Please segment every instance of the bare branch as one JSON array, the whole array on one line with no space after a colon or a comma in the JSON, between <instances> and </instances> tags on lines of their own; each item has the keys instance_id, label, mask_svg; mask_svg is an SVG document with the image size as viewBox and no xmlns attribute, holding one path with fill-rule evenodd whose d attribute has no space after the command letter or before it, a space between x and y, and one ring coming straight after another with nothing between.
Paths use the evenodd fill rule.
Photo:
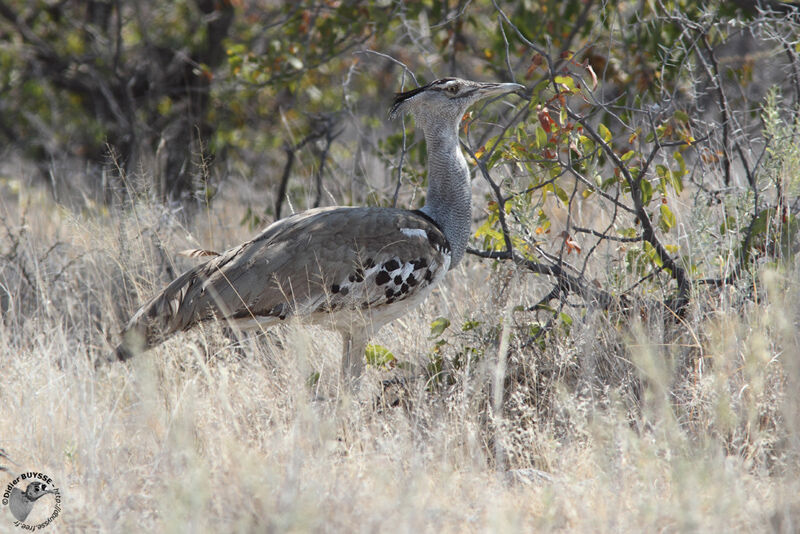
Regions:
<instances>
[{"instance_id":1,"label":"bare branch","mask_svg":"<svg viewBox=\"0 0 800 534\"><path fill-rule=\"evenodd\" d=\"M558 265L548 265L533 261L508 251L487 251L468 248L466 252L478 257L489 259L512 261L516 264L534 273L546 275L555 277L561 290L567 292L573 293L579 296L588 303L595 304L602 309L607 310L627 307L627 304L608 292L595 287L590 283L579 277L568 273Z\"/></svg>"}]
</instances>

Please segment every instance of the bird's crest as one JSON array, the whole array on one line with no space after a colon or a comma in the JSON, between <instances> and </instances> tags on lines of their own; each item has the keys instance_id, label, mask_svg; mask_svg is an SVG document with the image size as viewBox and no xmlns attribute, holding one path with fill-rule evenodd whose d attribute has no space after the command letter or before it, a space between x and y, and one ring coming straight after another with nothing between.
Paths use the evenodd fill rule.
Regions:
<instances>
[{"instance_id":1,"label":"bird's crest","mask_svg":"<svg viewBox=\"0 0 800 534\"><path fill-rule=\"evenodd\" d=\"M403 105L416 95L433 87L444 85L456 79L454 78L442 78L425 85L403 92L396 93L389 113L390 118L394 119L402 113Z\"/></svg>"}]
</instances>

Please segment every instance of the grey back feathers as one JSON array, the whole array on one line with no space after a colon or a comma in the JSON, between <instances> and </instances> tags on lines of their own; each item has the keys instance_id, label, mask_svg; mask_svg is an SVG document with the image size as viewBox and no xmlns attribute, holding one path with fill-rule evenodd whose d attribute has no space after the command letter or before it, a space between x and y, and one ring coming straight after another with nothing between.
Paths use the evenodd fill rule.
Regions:
<instances>
[{"instance_id":1,"label":"grey back feathers","mask_svg":"<svg viewBox=\"0 0 800 534\"><path fill-rule=\"evenodd\" d=\"M360 374L366 342L377 329L422 302L447 271L463 258L470 232L471 212L469 170L459 147L458 125L469 105L483 98L519 90L519 84L486 84L449 78L397 95L389 114L411 113L424 132L427 146L429 187L425 205L420 211L383 208L326 208L309 210L274 223L254 239L221 254L205 251L187 251L188 256L210 258L204 263L184 273L138 310L125 327L116 355L124 360L165 340L169 335L211 319L223 319L247 327L276 323L297 315L339 331L344 337L343 371L354 378Z\"/></svg>"}]
</instances>

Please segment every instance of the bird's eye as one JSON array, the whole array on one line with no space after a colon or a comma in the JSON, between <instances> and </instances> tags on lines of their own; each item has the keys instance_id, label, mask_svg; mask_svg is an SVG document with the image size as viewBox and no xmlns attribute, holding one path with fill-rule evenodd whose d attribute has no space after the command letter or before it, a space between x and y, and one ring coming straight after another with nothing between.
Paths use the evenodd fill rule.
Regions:
<instances>
[{"instance_id":1,"label":"bird's eye","mask_svg":"<svg viewBox=\"0 0 800 534\"><path fill-rule=\"evenodd\" d=\"M453 85L448 86L446 90L451 94L457 94L459 90L459 86L457 84L453 84Z\"/></svg>"}]
</instances>

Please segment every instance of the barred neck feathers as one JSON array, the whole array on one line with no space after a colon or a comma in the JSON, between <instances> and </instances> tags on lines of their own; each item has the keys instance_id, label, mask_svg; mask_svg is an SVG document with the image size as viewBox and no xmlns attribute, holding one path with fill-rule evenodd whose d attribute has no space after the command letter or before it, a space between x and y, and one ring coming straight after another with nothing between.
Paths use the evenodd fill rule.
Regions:
<instances>
[{"instance_id":1,"label":"barred neck feathers","mask_svg":"<svg viewBox=\"0 0 800 534\"><path fill-rule=\"evenodd\" d=\"M451 269L460 262L465 252L470 233L471 203L470 177L467 163L460 148L456 124L426 124L422 124L426 139L428 166L428 188L426 202L421 210L440 226L451 247Z\"/></svg>"}]
</instances>

